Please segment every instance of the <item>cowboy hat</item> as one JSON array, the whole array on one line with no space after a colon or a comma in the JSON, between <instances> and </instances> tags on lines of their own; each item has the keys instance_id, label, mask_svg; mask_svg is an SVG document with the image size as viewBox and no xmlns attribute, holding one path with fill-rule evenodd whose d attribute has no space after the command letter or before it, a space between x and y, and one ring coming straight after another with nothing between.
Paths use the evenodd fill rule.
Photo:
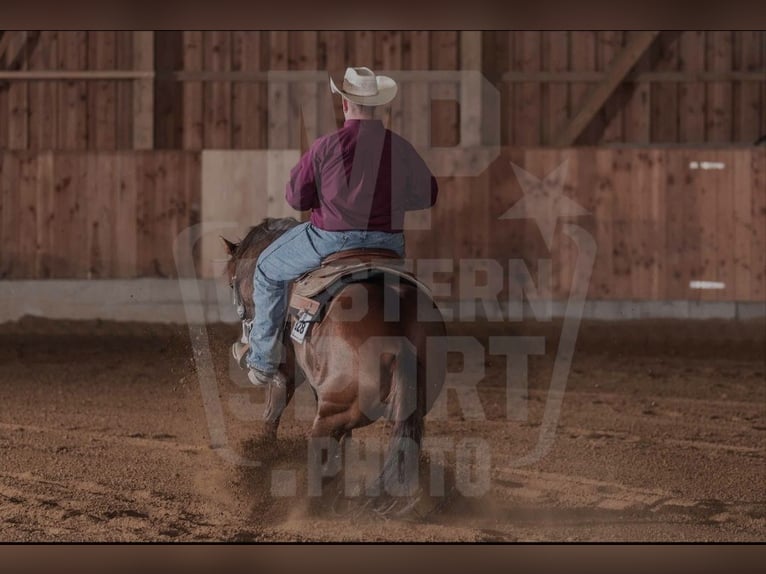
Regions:
<instances>
[{"instance_id":1,"label":"cowboy hat","mask_svg":"<svg viewBox=\"0 0 766 574\"><path fill-rule=\"evenodd\" d=\"M330 88L332 93L338 93L344 98L359 105L370 106L378 106L386 104L393 100L397 92L396 82L392 78L385 76L376 76L373 71L365 67L350 67L346 69L341 89L337 87L332 78L330 78Z\"/></svg>"}]
</instances>

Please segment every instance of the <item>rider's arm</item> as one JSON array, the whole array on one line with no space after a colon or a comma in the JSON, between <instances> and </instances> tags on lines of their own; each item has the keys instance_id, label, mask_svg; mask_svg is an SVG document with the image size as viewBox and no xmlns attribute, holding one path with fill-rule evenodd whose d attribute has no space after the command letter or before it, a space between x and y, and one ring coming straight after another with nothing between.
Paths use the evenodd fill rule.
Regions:
<instances>
[{"instance_id":1,"label":"rider's arm","mask_svg":"<svg viewBox=\"0 0 766 574\"><path fill-rule=\"evenodd\" d=\"M406 210L412 210L425 209L431 207L435 204L438 193L438 183L425 162L415 149L411 147L407 163L409 168L408 179L408 188L406 196Z\"/></svg>"},{"instance_id":2,"label":"rider's arm","mask_svg":"<svg viewBox=\"0 0 766 574\"><path fill-rule=\"evenodd\" d=\"M290 179L286 187L285 195L287 203L296 210L302 211L314 208L319 207L318 192L316 181L315 156L314 158L315 149L312 146L301 158L296 166L291 170Z\"/></svg>"}]
</instances>

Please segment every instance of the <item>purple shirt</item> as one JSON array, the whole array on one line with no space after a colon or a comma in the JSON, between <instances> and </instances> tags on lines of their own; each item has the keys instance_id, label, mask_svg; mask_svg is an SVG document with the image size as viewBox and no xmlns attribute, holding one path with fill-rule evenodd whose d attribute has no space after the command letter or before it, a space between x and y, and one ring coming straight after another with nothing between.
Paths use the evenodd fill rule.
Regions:
<instances>
[{"instance_id":1,"label":"purple shirt","mask_svg":"<svg viewBox=\"0 0 766 574\"><path fill-rule=\"evenodd\" d=\"M380 120L346 120L343 127L334 133L318 138L291 171L290 180L286 187L286 201L297 210L311 209L311 224L329 231L368 230L395 232L403 230L404 215L406 211L428 208L434 205L438 191L436 179L412 145L399 135L385 128Z\"/></svg>"}]
</instances>

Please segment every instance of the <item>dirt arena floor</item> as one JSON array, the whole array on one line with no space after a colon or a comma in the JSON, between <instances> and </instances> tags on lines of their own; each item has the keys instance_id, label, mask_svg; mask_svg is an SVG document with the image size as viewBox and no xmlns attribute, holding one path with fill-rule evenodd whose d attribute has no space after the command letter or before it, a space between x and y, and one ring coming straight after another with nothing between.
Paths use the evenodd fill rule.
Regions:
<instances>
[{"instance_id":1,"label":"dirt arena floor","mask_svg":"<svg viewBox=\"0 0 766 574\"><path fill-rule=\"evenodd\" d=\"M0 541L763 541L766 537L766 325L762 323L673 322L587 323L582 324L553 447L540 461L519 468L510 464L536 445L553 365L558 325L462 325L451 330L485 342L490 334L545 334L547 355L530 358L527 420L508 420L505 414L505 361L502 356L486 355L486 377L477 385L485 420L473 420L462 413L455 394L449 393L447 420L426 420L427 437L454 441L480 438L489 448L491 467L489 490L478 497L459 492L449 454L442 467L448 495L438 500L426 497L409 517L384 519L355 507L351 499L319 504L306 493L302 474L307 466L305 434L310 425L311 395L307 389L286 413L276 448L258 439L263 391L244 388L244 376L229 362L228 347L238 328L218 324L192 346L188 327L27 319L0 326ZM215 370L202 388L191 358L195 352L203 363L209 347ZM381 422L355 434L355 442L386 436ZM218 446L211 449L209 423L218 411L224 424L216 426ZM258 468L232 463L222 453L262 462ZM215 384L206 413L201 390ZM297 495L283 496L294 485ZM450 368L460 370L459 357Z\"/></svg>"}]
</instances>

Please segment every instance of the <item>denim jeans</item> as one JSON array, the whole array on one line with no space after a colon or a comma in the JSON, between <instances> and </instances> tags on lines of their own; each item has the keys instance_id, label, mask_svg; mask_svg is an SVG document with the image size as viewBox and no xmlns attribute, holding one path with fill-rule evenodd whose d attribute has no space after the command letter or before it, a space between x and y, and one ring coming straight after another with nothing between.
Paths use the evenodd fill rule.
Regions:
<instances>
[{"instance_id":1,"label":"denim jeans","mask_svg":"<svg viewBox=\"0 0 766 574\"><path fill-rule=\"evenodd\" d=\"M289 283L310 270L319 267L321 260L331 254L342 250L358 248L377 248L393 250L404 257L404 237L402 233L391 233L379 231L325 231L305 222L287 231L262 252L258 259L254 275L254 298L255 315L249 337L250 348L247 360L249 366L265 372L275 372L282 358L281 335L287 309L287 290Z\"/></svg>"}]
</instances>

